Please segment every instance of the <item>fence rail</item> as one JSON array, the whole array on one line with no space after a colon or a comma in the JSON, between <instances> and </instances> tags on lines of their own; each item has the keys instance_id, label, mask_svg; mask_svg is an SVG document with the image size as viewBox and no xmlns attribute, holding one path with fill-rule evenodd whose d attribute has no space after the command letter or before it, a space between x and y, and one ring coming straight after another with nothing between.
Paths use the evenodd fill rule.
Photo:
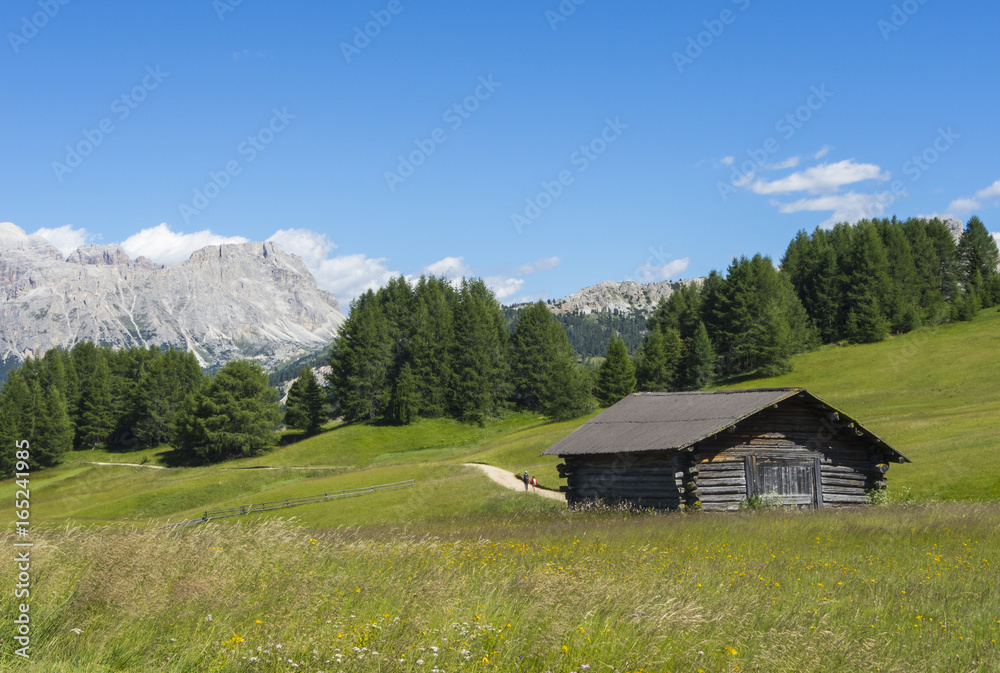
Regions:
<instances>
[{"instance_id":1,"label":"fence rail","mask_svg":"<svg viewBox=\"0 0 1000 673\"><path fill-rule=\"evenodd\" d=\"M213 519L224 518L274 510L361 495L407 487L414 485L414 480L410 479L402 482L335 491L329 491L319 495L279 500L204 511L203 517L164 526L168 528L192 525L206 522Z\"/></svg>"}]
</instances>

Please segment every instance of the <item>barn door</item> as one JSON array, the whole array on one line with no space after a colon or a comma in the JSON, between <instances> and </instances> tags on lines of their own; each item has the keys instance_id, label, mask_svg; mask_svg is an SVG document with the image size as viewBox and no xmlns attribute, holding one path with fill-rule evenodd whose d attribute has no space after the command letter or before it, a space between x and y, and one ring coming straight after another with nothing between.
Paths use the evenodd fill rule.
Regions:
<instances>
[{"instance_id":1,"label":"barn door","mask_svg":"<svg viewBox=\"0 0 1000 673\"><path fill-rule=\"evenodd\" d=\"M818 459L804 457L800 458L782 458L750 456L748 460L747 471L749 478L747 482L748 495L766 495L771 494L779 498L782 504L803 507L822 507L821 483L817 479L819 472Z\"/></svg>"}]
</instances>

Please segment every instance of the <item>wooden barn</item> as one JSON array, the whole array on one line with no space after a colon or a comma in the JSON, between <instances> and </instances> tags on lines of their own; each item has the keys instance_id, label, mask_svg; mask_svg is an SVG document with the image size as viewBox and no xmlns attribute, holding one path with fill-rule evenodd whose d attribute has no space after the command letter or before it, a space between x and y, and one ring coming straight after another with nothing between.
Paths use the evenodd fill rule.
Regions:
<instances>
[{"instance_id":1,"label":"wooden barn","mask_svg":"<svg viewBox=\"0 0 1000 673\"><path fill-rule=\"evenodd\" d=\"M543 455L557 455L565 460L558 467L567 484L564 489L570 506L597 498L608 503L629 502L637 506L675 509L681 505L708 510L735 510L749 497L770 495L787 505L811 508L854 506L867 503L866 491L885 486L884 476L891 462L906 463L908 459L859 423L802 388L725 391L633 394L618 402L545 451Z\"/></svg>"}]
</instances>

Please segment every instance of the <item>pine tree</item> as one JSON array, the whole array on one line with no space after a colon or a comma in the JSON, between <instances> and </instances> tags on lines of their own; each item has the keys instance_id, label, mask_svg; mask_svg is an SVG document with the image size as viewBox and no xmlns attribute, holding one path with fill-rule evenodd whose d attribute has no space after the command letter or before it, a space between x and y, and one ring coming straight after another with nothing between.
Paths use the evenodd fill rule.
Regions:
<instances>
[{"instance_id":1,"label":"pine tree","mask_svg":"<svg viewBox=\"0 0 1000 673\"><path fill-rule=\"evenodd\" d=\"M668 328L666 331L658 329L650 333L638 354L636 369L637 386L639 390L652 392L661 391L670 391L676 389L678 370L681 358L681 340L677 330Z\"/></svg>"},{"instance_id":2,"label":"pine tree","mask_svg":"<svg viewBox=\"0 0 1000 673\"><path fill-rule=\"evenodd\" d=\"M846 294L848 310L846 328L847 338L854 343L870 343L884 340L889 333L889 324L883 309L883 302L890 294L889 265L885 250L874 223L863 220L857 225L846 267L850 276L849 289Z\"/></svg>"},{"instance_id":3,"label":"pine tree","mask_svg":"<svg viewBox=\"0 0 1000 673\"><path fill-rule=\"evenodd\" d=\"M132 430L140 444L144 446L155 446L167 442L175 432L174 417L188 395L199 390L204 381L204 376L193 353L172 349L162 352L152 346L148 352L149 358L141 374L137 391L135 423Z\"/></svg>"},{"instance_id":4,"label":"pine tree","mask_svg":"<svg viewBox=\"0 0 1000 673\"><path fill-rule=\"evenodd\" d=\"M957 247L957 254L961 281L967 291L975 294L984 307L993 306L991 295L985 289L993 284L993 278L997 275L1000 258L995 240L985 227L979 218L974 216L969 220Z\"/></svg>"},{"instance_id":5,"label":"pine tree","mask_svg":"<svg viewBox=\"0 0 1000 673\"><path fill-rule=\"evenodd\" d=\"M175 435L171 443L192 463L210 463L228 459L262 454L276 446L278 436L276 429L282 418L275 390L268 385L267 376L258 363L245 360L233 360L224 365L210 382L196 393L189 395L177 414Z\"/></svg>"},{"instance_id":6,"label":"pine tree","mask_svg":"<svg viewBox=\"0 0 1000 673\"><path fill-rule=\"evenodd\" d=\"M608 345L605 359L598 369L597 390L597 398L602 406L609 406L634 392L637 383L634 364L628 354L624 341L617 337L613 337Z\"/></svg>"},{"instance_id":7,"label":"pine tree","mask_svg":"<svg viewBox=\"0 0 1000 673\"><path fill-rule=\"evenodd\" d=\"M381 416L389 403L391 392L390 386L393 361L390 325L374 293L370 290L352 302L350 316L340 327L331 352L331 393L338 402L345 419L351 421L366 419L371 420Z\"/></svg>"},{"instance_id":8,"label":"pine tree","mask_svg":"<svg viewBox=\"0 0 1000 673\"><path fill-rule=\"evenodd\" d=\"M587 379L570 355L555 361L543 391L541 400L543 413L553 421L563 421L578 417L592 409L591 397Z\"/></svg>"},{"instance_id":9,"label":"pine tree","mask_svg":"<svg viewBox=\"0 0 1000 673\"><path fill-rule=\"evenodd\" d=\"M941 271L936 252L927 233L927 221L911 217L903 223L902 227L909 243L915 270L915 292L920 310L921 321L930 324L938 324L947 318L947 309L941 291Z\"/></svg>"},{"instance_id":10,"label":"pine tree","mask_svg":"<svg viewBox=\"0 0 1000 673\"><path fill-rule=\"evenodd\" d=\"M303 368L298 379L294 382L289 391L286 403L285 424L289 427L304 431L308 436L317 433L325 420L324 401L321 389L311 368L307 366Z\"/></svg>"},{"instance_id":11,"label":"pine tree","mask_svg":"<svg viewBox=\"0 0 1000 673\"><path fill-rule=\"evenodd\" d=\"M457 303L457 292L445 278L420 277L416 287L417 300L412 345L412 371L420 415L427 417L438 417L447 414L455 383L452 358L455 348L454 309Z\"/></svg>"},{"instance_id":12,"label":"pine tree","mask_svg":"<svg viewBox=\"0 0 1000 673\"><path fill-rule=\"evenodd\" d=\"M80 397L78 405L79 416L76 422L76 436L75 447L79 449L93 449L105 446L114 428L114 422L111 405L112 401L110 373L106 360L102 353L95 348L88 357L93 359L86 362L88 372L85 378L81 376Z\"/></svg>"},{"instance_id":13,"label":"pine tree","mask_svg":"<svg viewBox=\"0 0 1000 673\"><path fill-rule=\"evenodd\" d=\"M703 322L700 321L693 337L684 342L684 354L682 364L681 388L685 390L701 390L712 383L715 373L715 354L706 328Z\"/></svg>"},{"instance_id":14,"label":"pine tree","mask_svg":"<svg viewBox=\"0 0 1000 673\"><path fill-rule=\"evenodd\" d=\"M877 223L885 249L888 262L889 292L884 299L885 313L892 332L899 334L911 331L921 324L921 313L919 308L920 292L917 276L917 271L909 241L901 225L894 220L881 220Z\"/></svg>"},{"instance_id":15,"label":"pine tree","mask_svg":"<svg viewBox=\"0 0 1000 673\"><path fill-rule=\"evenodd\" d=\"M455 314L455 350L452 358L455 368L456 384L454 388L452 404L456 414L461 420L483 424L500 413L510 395L508 376L508 334L500 307L494 295L480 278L463 279Z\"/></svg>"},{"instance_id":16,"label":"pine tree","mask_svg":"<svg viewBox=\"0 0 1000 673\"><path fill-rule=\"evenodd\" d=\"M521 309L510 343L510 378L516 404L523 409L535 411L542 409L542 397L556 363L571 353L565 331L553 317L546 304L540 301Z\"/></svg>"},{"instance_id":17,"label":"pine tree","mask_svg":"<svg viewBox=\"0 0 1000 673\"><path fill-rule=\"evenodd\" d=\"M43 429L40 434L39 441L32 445L34 449L33 455L36 460L47 466L52 466L58 463L62 456L73 448L74 428L68 413L64 395L56 386L52 385L44 392L43 403L44 416Z\"/></svg>"},{"instance_id":18,"label":"pine tree","mask_svg":"<svg viewBox=\"0 0 1000 673\"><path fill-rule=\"evenodd\" d=\"M409 364L405 364L397 378L391 400L391 415L394 422L401 425L408 425L417 419L419 407L419 398L416 388L416 380Z\"/></svg>"}]
</instances>

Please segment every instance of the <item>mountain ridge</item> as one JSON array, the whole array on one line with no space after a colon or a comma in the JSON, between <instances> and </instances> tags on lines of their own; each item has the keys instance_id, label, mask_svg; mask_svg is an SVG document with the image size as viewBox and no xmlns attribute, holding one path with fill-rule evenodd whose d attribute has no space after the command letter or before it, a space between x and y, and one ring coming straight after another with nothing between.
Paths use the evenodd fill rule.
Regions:
<instances>
[{"instance_id":1,"label":"mountain ridge","mask_svg":"<svg viewBox=\"0 0 1000 673\"><path fill-rule=\"evenodd\" d=\"M209 246L196 251L186 260L171 266L159 265L141 256L133 260L119 245L84 245L64 258L54 246L38 236L30 236L12 223L0 223L0 359L20 361L54 347L70 347L83 339L115 346L170 346L192 351L204 367L212 368L234 358L247 357L271 367L328 346L345 317L335 296L319 288L301 258L283 251L271 241Z\"/></svg>"}]
</instances>

